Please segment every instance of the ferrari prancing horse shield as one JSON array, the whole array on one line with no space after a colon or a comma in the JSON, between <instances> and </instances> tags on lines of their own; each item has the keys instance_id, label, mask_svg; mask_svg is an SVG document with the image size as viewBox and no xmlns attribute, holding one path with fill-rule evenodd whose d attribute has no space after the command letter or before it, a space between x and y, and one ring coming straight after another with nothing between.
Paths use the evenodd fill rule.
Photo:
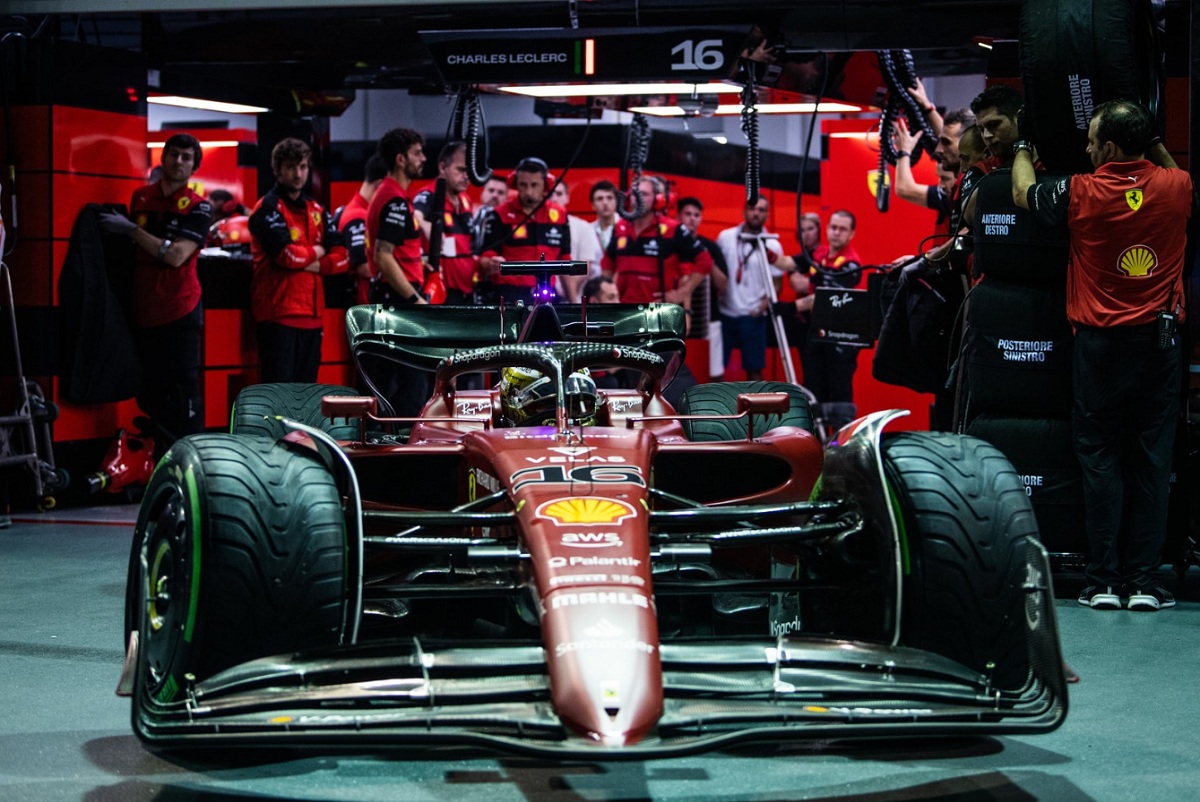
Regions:
<instances>
[{"instance_id":1,"label":"ferrari prancing horse shield","mask_svg":"<svg viewBox=\"0 0 1200 802\"><path fill-rule=\"evenodd\" d=\"M1125 196L1127 203L1132 210L1136 212L1142 204L1143 198L1143 194L1142 190L1136 189L1132 189L1125 192Z\"/></svg>"}]
</instances>

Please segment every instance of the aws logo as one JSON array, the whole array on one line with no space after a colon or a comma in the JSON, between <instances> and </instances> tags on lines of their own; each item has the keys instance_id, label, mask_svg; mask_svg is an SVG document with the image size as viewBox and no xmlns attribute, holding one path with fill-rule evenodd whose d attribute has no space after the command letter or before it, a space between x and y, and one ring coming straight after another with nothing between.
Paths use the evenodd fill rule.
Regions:
<instances>
[{"instance_id":1,"label":"aws logo","mask_svg":"<svg viewBox=\"0 0 1200 802\"><path fill-rule=\"evenodd\" d=\"M1157 255L1152 249L1145 245L1139 244L1126 249L1120 256L1118 260L1118 269L1127 276L1134 277L1144 277L1152 274L1158 265Z\"/></svg>"}]
</instances>

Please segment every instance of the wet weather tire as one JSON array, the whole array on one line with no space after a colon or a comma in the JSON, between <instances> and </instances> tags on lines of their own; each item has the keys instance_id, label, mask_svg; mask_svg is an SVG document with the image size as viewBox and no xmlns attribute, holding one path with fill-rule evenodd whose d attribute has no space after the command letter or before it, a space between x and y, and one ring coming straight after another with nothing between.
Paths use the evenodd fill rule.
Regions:
<instances>
[{"instance_id":1,"label":"wet weather tire","mask_svg":"<svg viewBox=\"0 0 1200 802\"><path fill-rule=\"evenodd\" d=\"M126 626L139 630L137 705L175 702L184 691L189 673L199 681L231 666L262 656L339 643L345 592L345 527L339 492L324 465L303 450L269 440L222 434L201 434L179 440L162 459L146 491L135 531L127 597Z\"/></svg>"},{"instance_id":2,"label":"wet weather tire","mask_svg":"<svg viewBox=\"0 0 1200 802\"><path fill-rule=\"evenodd\" d=\"M1019 31L1022 83L1024 88L1026 121L1021 133L1035 142L1041 159L1051 171L1090 172L1092 167L1085 152L1089 119L1094 108L1107 100L1121 99L1141 102L1161 124L1163 75L1162 47L1156 32L1151 0L1028 0L1022 6Z\"/></svg>"},{"instance_id":3,"label":"wet weather tire","mask_svg":"<svg viewBox=\"0 0 1200 802\"><path fill-rule=\"evenodd\" d=\"M737 398L738 394L785 392L790 396L790 409L785 414L756 415L754 421L754 436L758 437L771 429L781 426L792 426L811 432L813 428L812 417L807 398L801 389L788 383L769 381L745 381L703 384L689 388L682 397L676 411L683 415L727 415L737 413ZM682 424L687 440L697 442L719 442L746 440L746 423L742 420L710 420L706 421L684 420Z\"/></svg>"},{"instance_id":4,"label":"wet weather tire","mask_svg":"<svg viewBox=\"0 0 1200 802\"><path fill-rule=\"evenodd\" d=\"M302 383L270 383L248 386L238 393L231 415L231 434L256 435L276 439L286 434L286 429L275 418L279 416L289 418L321 430L338 440L353 440L359 438L358 422L339 420L335 423L321 413L321 399L325 396L358 396L363 394L353 388L334 385Z\"/></svg>"},{"instance_id":5,"label":"wet weather tire","mask_svg":"<svg viewBox=\"0 0 1200 802\"><path fill-rule=\"evenodd\" d=\"M1024 584L1029 541L1038 537L1035 516L1018 474L1001 452L986 442L973 437L940 433L898 433L884 436L882 447L886 475L902 515L907 567L903 579L901 638L905 645L938 653L978 672L991 675L997 688L1021 688L1028 673Z\"/></svg>"}]
</instances>

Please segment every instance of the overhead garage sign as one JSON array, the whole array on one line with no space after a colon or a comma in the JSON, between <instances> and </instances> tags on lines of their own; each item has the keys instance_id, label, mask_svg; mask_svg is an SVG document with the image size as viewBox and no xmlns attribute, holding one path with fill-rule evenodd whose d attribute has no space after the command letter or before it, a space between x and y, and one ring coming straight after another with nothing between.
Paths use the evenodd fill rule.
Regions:
<instances>
[{"instance_id":1,"label":"overhead garage sign","mask_svg":"<svg viewBox=\"0 0 1200 802\"><path fill-rule=\"evenodd\" d=\"M559 82L594 80L598 82L664 80L700 81L717 80L731 75L747 36L747 30L716 27L689 29L652 28L633 30L566 31L559 29L537 29L485 31L423 32L419 35L429 49L446 83Z\"/></svg>"}]
</instances>

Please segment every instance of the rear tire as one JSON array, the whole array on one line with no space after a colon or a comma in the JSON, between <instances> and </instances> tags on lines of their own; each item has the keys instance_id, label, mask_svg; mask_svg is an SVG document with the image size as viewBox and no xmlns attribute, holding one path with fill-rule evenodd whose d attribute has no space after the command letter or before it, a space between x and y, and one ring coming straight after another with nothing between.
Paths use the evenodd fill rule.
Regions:
<instances>
[{"instance_id":1,"label":"rear tire","mask_svg":"<svg viewBox=\"0 0 1200 802\"><path fill-rule=\"evenodd\" d=\"M239 392L232 411L230 432L234 434L263 436L275 440L287 433L285 428L275 417L279 416L295 420L326 432L335 439L344 441L359 439L358 421L331 421L321 413L321 399L325 396L358 396L363 394L352 388L334 385L302 383L268 383L248 386Z\"/></svg>"},{"instance_id":2,"label":"rear tire","mask_svg":"<svg viewBox=\"0 0 1200 802\"><path fill-rule=\"evenodd\" d=\"M884 436L882 446L886 477L899 505L907 557L903 585L901 639L906 645L938 653L978 672L991 675L996 688L1019 689L1025 682L1029 669L1026 635L1024 582L1029 541L1037 537L1036 519L1019 477L1007 459L991 445L974 437L942 433L897 433Z\"/></svg>"},{"instance_id":3,"label":"rear tire","mask_svg":"<svg viewBox=\"0 0 1200 802\"><path fill-rule=\"evenodd\" d=\"M683 415L719 415L736 414L738 394L785 392L790 396L790 409L785 414L755 415L753 434L757 437L774 428L781 426L792 426L813 432L812 414L805 393L799 388L789 383L770 381L744 381L702 384L689 388L681 398L677 411ZM682 420L685 438L694 442L720 442L745 440L747 431L745 420Z\"/></svg>"},{"instance_id":4,"label":"rear tire","mask_svg":"<svg viewBox=\"0 0 1200 802\"><path fill-rule=\"evenodd\" d=\"M314 456L268 440L221 434L202 434L178 440L160 462L147 489L135 531L127 594L126 639L133 628L139 629L138 675L140 687L134 704L173 702L184 692L190 674L200 681L226 668L259 657L337 643L341 634L345 593L345 525L340 496L328 471Z\"/></svg>"}]
</instances>

